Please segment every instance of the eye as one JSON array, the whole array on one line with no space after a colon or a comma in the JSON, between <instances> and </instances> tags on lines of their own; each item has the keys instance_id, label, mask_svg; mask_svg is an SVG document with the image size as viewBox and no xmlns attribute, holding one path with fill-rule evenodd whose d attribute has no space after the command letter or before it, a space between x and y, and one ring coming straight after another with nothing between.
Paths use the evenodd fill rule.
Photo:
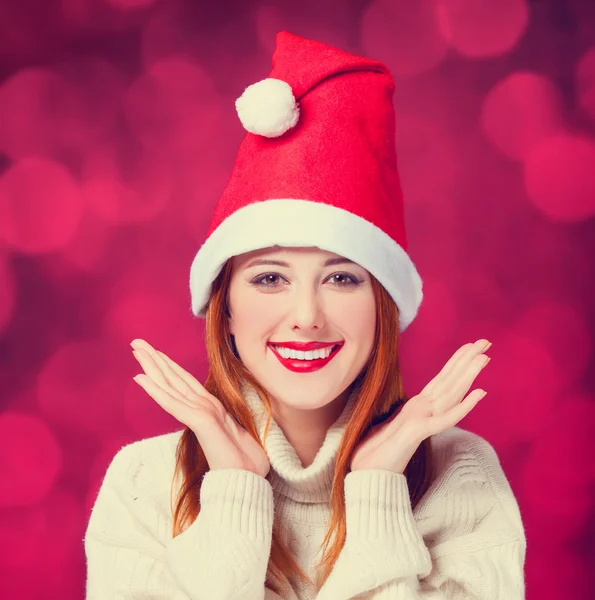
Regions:
<instances>
[{"instance_id":1,"label":"eye","mask_svg":"<svg viewBox=\"0 0 595 600\"><path fill-rule=\"evenodd\" d=\"M275 278L279 278L282 276L277 273L268 273L257 276L250 283L256 286L259 286L271 288L277 287L275 282Z\"/></svg>"},{"instance_id":2,"label":"eye","mask_svg":"<svg viewBox=\"0 0 595 600\"><path fill-rule=\"evenodd\" d=\"M359 285L362 282L354 276L346 273L337 273L330 276L329 279L336 278L342 278L342 281L337 281L336 285L340 287L346 287Z\"/></svg>"},{"instance_id":3,"label":"eye","mask_svg":"<svg viewBox=\"0 0 595 600\"><path fill-rule=\"evenodd\" d=\"M262 274L253 279L250 283L258 287L275 288L279 286L277 284L279 279L287 280L279 274L270 272L272 273L268 273ZM335 273L327 278L327 281L335 280L334 285L341 287L350 287L359 285L362 282L353 275L346 273Z\"/></svg>"}]
</instances>

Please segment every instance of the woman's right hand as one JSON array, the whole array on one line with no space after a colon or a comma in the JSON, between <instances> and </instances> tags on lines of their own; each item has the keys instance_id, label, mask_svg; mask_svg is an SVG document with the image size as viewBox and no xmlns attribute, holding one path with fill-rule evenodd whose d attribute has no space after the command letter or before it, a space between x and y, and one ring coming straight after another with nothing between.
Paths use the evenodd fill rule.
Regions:
<instances>
[{"instance_id":1,"label":"woman's right hand","mask_svg":"<svg viewBox=\"0 0 595 600\"><path fill-rule=\"evenodd\" d=\"M266 452L250 434L227 412L218 399L212 395L190 374L163 353L155 349L142 339L136 339L131 344L136 358L145 372L133 378L162 408L193 431L204 453L211 470L222 469L245 469L264 477L269 473L270 465Z\"/></svg>"}]
</instances>

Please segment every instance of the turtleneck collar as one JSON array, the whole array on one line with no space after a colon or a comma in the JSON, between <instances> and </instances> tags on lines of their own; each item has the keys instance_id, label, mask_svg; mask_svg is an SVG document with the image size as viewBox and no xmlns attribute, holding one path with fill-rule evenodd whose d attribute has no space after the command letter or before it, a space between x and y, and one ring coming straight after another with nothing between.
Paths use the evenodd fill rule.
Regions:
<instances>
[{"instance_id":1,"label":"turtleneck collar","mask_svg":"<svg viewBox=\"0 0 595 600\"><path fill-rule=\"evenodd\" d=\"M339 417L328 430L322 445L311 464L304 468L294 449L272 416L266 440L264 444L271 466L270 482L277 493L299 502L308 503L321 503L329 501L335 469L335 463L339 446L348 421L355 405L356 393L351 393ZM263 403L255 389L246 383L243 388L243 395L254 417L261 441L263 440L267 414Z\"/></svg>"}]
</instances>

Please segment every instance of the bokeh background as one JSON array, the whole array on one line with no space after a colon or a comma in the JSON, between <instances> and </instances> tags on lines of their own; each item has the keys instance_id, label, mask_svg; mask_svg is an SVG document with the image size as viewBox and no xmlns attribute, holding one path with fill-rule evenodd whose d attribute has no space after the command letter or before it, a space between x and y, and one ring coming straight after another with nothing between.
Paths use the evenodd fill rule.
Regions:
<instances>
[{"instance_id":1,"label":"bokeh background","mask_svg":"<svg viewBox=\"0 0 595 600\"><path fill-rule=\"evenodd\" d=\"M110 459L126 443L181 428L131 380L139 370L128 342L141 336L202 379L206 374L202 321L191 316L188 283L190 263L205 234L212 209L225 184L243 131L233 104L244 88L268 75L275 33L283 29L386 62L396 78L397 135L411 254L423 277L425 297L419 315L402 338L402 358L408 394L418 393L460 345L484 336L493 342L492 362L475 384L489 391L485 399L460 425L482 435L495 446L519 502L528 535L527 596L530 600L593 599L595 552L595 405L593 376L595 208L595 2L589 0L309 0L297 2L165 0L0 0L0 597L13 600L78 600L84 597L85 566L83 536L90 509Z\"/></svg>"}]
</instances>

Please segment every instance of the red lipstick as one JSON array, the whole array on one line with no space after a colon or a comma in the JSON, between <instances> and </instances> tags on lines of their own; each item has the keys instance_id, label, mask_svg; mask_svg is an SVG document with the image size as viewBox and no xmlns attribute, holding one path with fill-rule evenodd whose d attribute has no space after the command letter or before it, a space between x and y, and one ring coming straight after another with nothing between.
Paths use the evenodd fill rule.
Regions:
<instances>
[{"instance_id":1,"label":"red lipstick","mask_svg":"<svg viewBox=\"0 0 595 600\"><path fill-rule=\"evenodd\" d=\"M306 343L292 342L286 342L284 343L277 343L276 345L298 350L303 351L313 350L334 345L334 348L328 357L323 359L301 360L293 358L284 358L277 352L272 343L268 344L274 354L284 367L291 371L301 373L307 373L319 370L330 362L336 356L343 346L344 342L333 343L323 342L310 342Z\"/></svg>"},{"instance_id":2,"label":"red lipstick","mask_svg":"<svg viewBox=\"0 0 595 600\"><path fill-rule=\"evenodd\" d=\"M328 347L337 344L341 344L344 342L314 342L316 341L304 342L289 341L287 342L269 342L275 345L284 347L295 350L304 351L310 351Z\"/></svg>"}]
</instances>

